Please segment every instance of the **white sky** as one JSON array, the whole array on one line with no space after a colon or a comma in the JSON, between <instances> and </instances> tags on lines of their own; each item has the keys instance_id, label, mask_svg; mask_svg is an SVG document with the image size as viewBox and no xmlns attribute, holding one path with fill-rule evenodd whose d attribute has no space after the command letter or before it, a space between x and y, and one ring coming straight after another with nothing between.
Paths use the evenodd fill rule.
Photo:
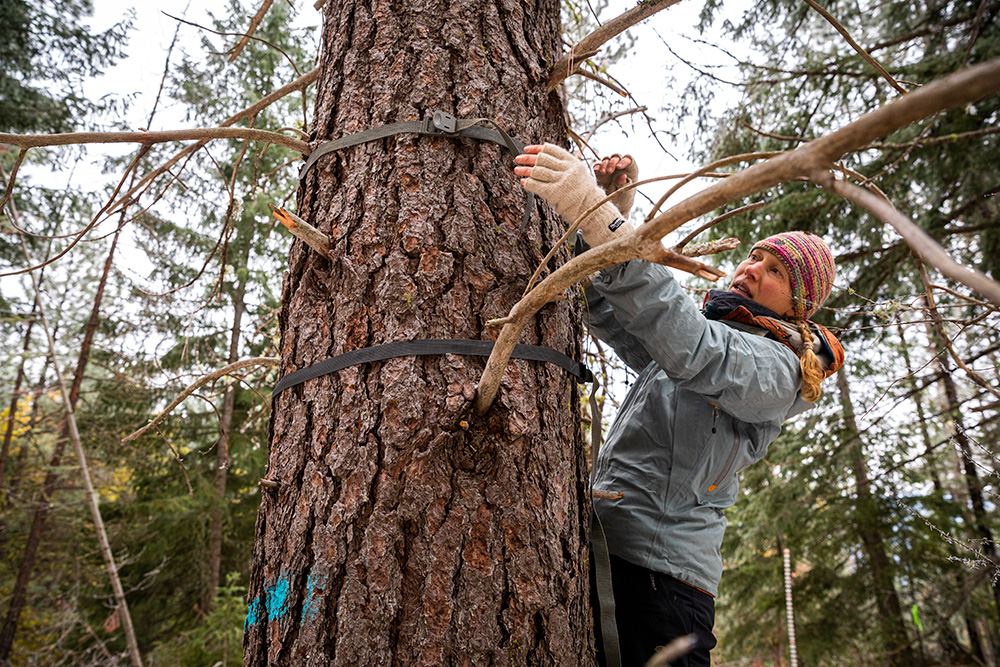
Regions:
<instances>
[{"instance_id":1,"label":"white sky","mask_svg":"<svg viewBox=\"0 0 1000 667\"><path fill-rule=\"evenodd\" d=\"M207 0L185 4L156 0L95 0L95 13L91 23L97 30L109 27L131 11L135 16L135 26L126 52L130 55L103 77L92 82L87 91L93 95L136 93L130 124L137 129L144 126L162 76L167 52L177 24L167 13L204 25L210 22L208 12L224 13L224 0ZM693 35L703 3L686 0L655 15L631 31L637 38L634 52L612 69L614 76L623 82L638 101L649 108L649 114L661 119L658 129L678 130L667 126L658 109L677 94L663 82L669 67L675 76L691 76L690 70L675 59L662 44L661 37L669 40L674 49L695 62L718 59L718 53L706 52L681 35ZM639 120L635 125L638 135L627 136L615 131L613 125L591 143L601 152L631 153L637 157L643 177L689 170L694 166L687 162L688 146L683 143L673 144L661 134L661 139L679 162L665 155L650 137L643 121ZM178 111L161 107L152 129L171 129L184 126ZM176 61L186 44L197 50L197 28L181 25L181 40L172 58ZM312 8L312 0L295 0L300 9L300 21L306 25L319 25L319 13ZM599 17L605 22L634 6L634 0L613 0ZM727 12L741 12L750 0L727 3ZM645 192L655 200L669 186L652 186ZM248 22L258 3L246 2ZM716 103L734 102L731 94L725 94ZM622 100L621 109L631 108L631 101ZM640 197L636 206L644 206Z\"/></svg>"}]
</instances>

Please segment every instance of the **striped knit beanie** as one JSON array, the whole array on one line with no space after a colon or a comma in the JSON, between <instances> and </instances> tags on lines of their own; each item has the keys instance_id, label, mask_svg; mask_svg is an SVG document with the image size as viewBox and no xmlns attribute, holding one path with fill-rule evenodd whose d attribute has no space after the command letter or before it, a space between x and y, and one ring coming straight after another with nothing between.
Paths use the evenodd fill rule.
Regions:
<instances>
[{"instance_id":1,"label":"striped knit beanie","mask_svg":"<svg viewBox=\"0 0 1000 667\"><path fill-rule=\"evenodd\" d=\"M789 271L795 317L806 319L816 312L829 295L836 275L835 263L830 249L821 238L808 232L793 231L776 234L756 243L753 247L769 251L777 257Z\"/></svg>"}]
</instances>

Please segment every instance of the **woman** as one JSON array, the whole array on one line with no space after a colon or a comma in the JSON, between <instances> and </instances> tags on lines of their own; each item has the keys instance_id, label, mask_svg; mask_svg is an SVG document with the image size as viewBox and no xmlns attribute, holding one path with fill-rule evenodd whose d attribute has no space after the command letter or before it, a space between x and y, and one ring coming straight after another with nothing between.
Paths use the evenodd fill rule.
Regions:
<instances>
[{"instance_id":1,"label":"woman","mask_svg":"<svg viewBox=\"0 0 1000 667\"><path fill-rule=\"evenodd\" d=\"M763 458L785 419L808 408L820 396L820 383L843 363L843 350L833 334L808 320L828 296L836 273L830 250L817 235L789 231L758 242L737 269L728 291L711 289L700 312L666 267L636 260L603 269L586 292L592 334L609 345L638 374L610 428L595 471L595 488L624 494L619 500L594 500L594 508L604 527L609 548L622 665L643 665L658 647L681 635L696 634L697 648L674 665L710 665L709 651L714 645L714 600L722 572L723 510L735 504L738 488L737 471ZM529 147L516 160L524 188L545 198L571 223L606 196L582 163L564 149L549 144ZM630 202L620 196L597 209L580 227L587 245L600 245L632 230L623 219ZM597 166L598 176L610 194L637 176L631 159L614 157ZM598 631L598 660L605 662Z\"/></svg>"}]
</instances>

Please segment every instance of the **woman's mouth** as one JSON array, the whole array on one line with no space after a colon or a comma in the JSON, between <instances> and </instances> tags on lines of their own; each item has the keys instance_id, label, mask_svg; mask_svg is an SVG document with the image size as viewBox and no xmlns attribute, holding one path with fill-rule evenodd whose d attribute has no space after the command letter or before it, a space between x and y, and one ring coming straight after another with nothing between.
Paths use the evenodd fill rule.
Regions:
<instances>
[{"instance_id":1,"label":"woman's mouth","mask_svg":"<svg viewBox=\"0 0 1000 667\"><path fill-rule=\"evenodd\" d=\"M734 284L730 287L729 291L736 292L748 298L752 298L748 290L741 284Z\"/></svg>"}]
</instances>

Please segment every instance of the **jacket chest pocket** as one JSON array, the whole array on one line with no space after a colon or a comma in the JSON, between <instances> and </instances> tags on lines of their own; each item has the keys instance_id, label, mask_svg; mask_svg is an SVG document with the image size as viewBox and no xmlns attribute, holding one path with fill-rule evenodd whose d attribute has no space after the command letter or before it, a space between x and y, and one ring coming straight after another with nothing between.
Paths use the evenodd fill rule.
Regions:
<instances>
[{"instance_id":1,"label":"jacket chest pocket","mask_svg":"<svg viewBox=\"0 0 1000 667\"><path fill-rule=\"evenodd\" d=\"M738 490L737 472L751 462L741 435L739 420L715 408L711 438L705 452L700 474L697 477L697 487L694 489L698 504L723 509L730 507L736 502Z\"/></svg>"},{"instance_id":2,"label":"jacket chest pocket","mask_svg":"<svg viewBox=\"0 0 1000 667\"><path fill-rule=\"evenodd\" d=\"M723 462L718 468L718 472L709 471L711 481L706 491L713 494L720 486L724 484L727 478L732 473L740 447L739 424L737 418L733 417L731 419L732 437L728 438L729 442L728 447L722 446L723 451L728 450ZM714 421L718 420L719 409L715 407ZM717 425L713 425L713 434L718 430Z\"/></svg>"}]
</instances>

